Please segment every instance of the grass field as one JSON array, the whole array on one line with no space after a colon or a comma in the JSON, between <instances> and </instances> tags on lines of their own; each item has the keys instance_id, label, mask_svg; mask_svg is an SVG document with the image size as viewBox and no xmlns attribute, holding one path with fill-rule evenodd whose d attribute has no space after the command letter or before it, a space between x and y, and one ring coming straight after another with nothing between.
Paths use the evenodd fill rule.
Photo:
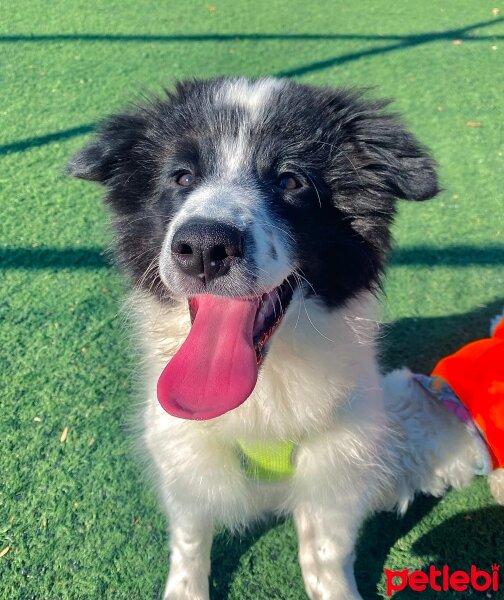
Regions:
<instances>
[{"instance_id":1,"label":"grass field","mask_svg":"<svg viewBox=\"0 0 504 600\"><path fill-rule=\"evenodd\" d=\"M3 270L0 289L0 598L5 600L114 599L159 599L167 571L166 524L131 452L126 426L132 410L132 354L119 310L124 285L102 254L110 242L99 190L61 175L67 159L85 140L99 118L148 90L158 91L180 78L220 74L281 75L311 84L378 86L375 93L396 98L395 107L440 161L444 192L431 203L403 203L394 231L397 245L386 286L382 351L384 369L404 364L426 373L442 355L487 332L489 318L504 306L504 5L501 0L416 1L368 0L359 1L235 0L156 2L151 0L67 1L16 0L0 12L0 259ZM404 519L382 514L371 519L362 531L356 567L359 587L365 600L384 597L383 568L425 567L431 563L465 569L474 562L487 570L493 562L504 564L504 512L491 501L484 480L461 492L450 492L443 500L419 499ZM213 548L212 599L294 600L305 598L296 555L296 539L291 521L269 523L238 539L219 534ZM462 594L445 593L441 598L461 598ZM397 598L414 598L414 593L402 592Z\"/></svg>"}]
</instances>

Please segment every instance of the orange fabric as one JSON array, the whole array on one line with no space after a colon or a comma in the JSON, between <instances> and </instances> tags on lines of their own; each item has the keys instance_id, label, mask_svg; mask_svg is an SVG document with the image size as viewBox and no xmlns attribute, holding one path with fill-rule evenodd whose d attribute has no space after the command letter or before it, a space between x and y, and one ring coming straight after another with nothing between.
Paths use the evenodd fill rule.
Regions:
<instances>
[{"instance_id":1,"label":"orange fabric","mask_svg":"<svg viewBox=\"0 0 504 600\"><path fill-rule=\"evenodd\" d=\"M436 366L432 374L443 378L451 387L470 412L484 434L492 456L494 468L504 468L504 317L497 327L492 337L473 342L463 347L455 353L442 359Z\"/></svg>"}]
</instances>

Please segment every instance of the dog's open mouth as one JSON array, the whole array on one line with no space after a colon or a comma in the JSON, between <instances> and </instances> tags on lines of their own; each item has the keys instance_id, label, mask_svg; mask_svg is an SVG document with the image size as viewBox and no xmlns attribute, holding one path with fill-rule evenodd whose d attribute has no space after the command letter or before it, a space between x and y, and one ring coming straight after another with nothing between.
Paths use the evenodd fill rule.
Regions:
<instances>
[{"instance_id":1,"label":"dog's open mouth","mask_svg":"<svg viewBox=\"0 0 504 600\"><path fill-rule=\"evenodd\" d=\"M226 297L207 295L196 296L188 299L192 325L189 334L179 350L164 369L158 381L158 399L165 410L172 415L187 419L205 420L217 417L241 405L253 391L258 377L258 370L266 354L269 340L280 324L293 295L294 283L289 276L281 285L259 298Z\"/></svg>"}]
</instances>

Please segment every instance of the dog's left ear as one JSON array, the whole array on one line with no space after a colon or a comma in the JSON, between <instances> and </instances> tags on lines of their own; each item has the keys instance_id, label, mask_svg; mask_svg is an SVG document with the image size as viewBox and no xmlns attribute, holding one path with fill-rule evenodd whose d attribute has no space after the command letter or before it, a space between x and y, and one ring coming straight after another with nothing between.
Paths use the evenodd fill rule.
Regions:
<instances>
[{"instance_id":1,"label":"dog's left ear","mask_svg":"<svg viewBox=\"0 0 504 600\"><path fill-rule=\"evenodd\" d=\"M360 146L364 154L364 168L367 174L375 180L373 182L396 198L411 200L426 200L435 196L440 190L436 170L436 163L425 148L407 131L396 116L382 114L377 116L375 112L374 118L365 118L357 124Z\"/></svg>"}]
</instances>

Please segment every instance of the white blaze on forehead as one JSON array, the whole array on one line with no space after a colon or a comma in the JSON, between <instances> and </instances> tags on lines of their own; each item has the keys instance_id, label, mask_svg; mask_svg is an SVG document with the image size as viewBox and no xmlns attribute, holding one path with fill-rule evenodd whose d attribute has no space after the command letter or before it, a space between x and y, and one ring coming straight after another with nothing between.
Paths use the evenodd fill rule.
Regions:
<instances>
[{"instance_id":1,"label":"white blaze on forehead","mask_svg":"<svg viewBox=\"0 0 504 600\"><path fill-rule=\"evenodd\" d=\"M254 81L250 81L244 78L239 78L225 81L217 91L215 97L217 103L241 108L245 110L243 121L234 135L224 137L220 145L219 161L221 169L220 176L227 178L236 176L245 172L252 151L249 130L249 126L264 117L273 95L283 88L285 84L283 81L271 78L265 78Z\"/></svg>"},{"instance_id":2,"label":"white blaze on forehead","mask_svg":"<svg viewBox=\"0 0 504 600\"><path fill-rule=\"evenodd\" d=\"M243 126L238 131L235 136L228 136L222 139L219 151L219 170L218 177L225 179L229 179L239 175L244 175L251 155L250 139L246 130Z\"/></svg>"},{"instance_id":3,"label":"white blaze on forehead","mask_svg":"<svg viewBox=\"0 0 504 600\"><path fill-rule=\"evenodd\" d=\"M214 96L215 104L244 109L244 114L240 114L241 120L235 130L228 129L217 143L216 169L213 175L193 192L189 196L174 222L180 222L189 216L199 216L238 222L245 225L253 222L255 213L265 202L255 184L249 180L251 161L254 154L254 145L255 141L251 135L251 126L264 115L274 96L286 85L285 81L273 78L264 78L252 81L245 78L224 79Z\"/></svg>"},{"instance_id":4,"label":"white blaze on forehead","mask_svg":"<svg viewBox=\"0 0 504 600\"><path fill-rule=\"evenodd\" d=\"M232 80L226 81L221 88L217 91L216 100L225 104L229 104L243 108L247 111L252 120L258 119L267 107L269 101L274 93L279 91L285 86L285 82L281 80L270 78L265 78L254 81L250 81L244 78L239 78Z\"/></svg>"}]
</instances>

